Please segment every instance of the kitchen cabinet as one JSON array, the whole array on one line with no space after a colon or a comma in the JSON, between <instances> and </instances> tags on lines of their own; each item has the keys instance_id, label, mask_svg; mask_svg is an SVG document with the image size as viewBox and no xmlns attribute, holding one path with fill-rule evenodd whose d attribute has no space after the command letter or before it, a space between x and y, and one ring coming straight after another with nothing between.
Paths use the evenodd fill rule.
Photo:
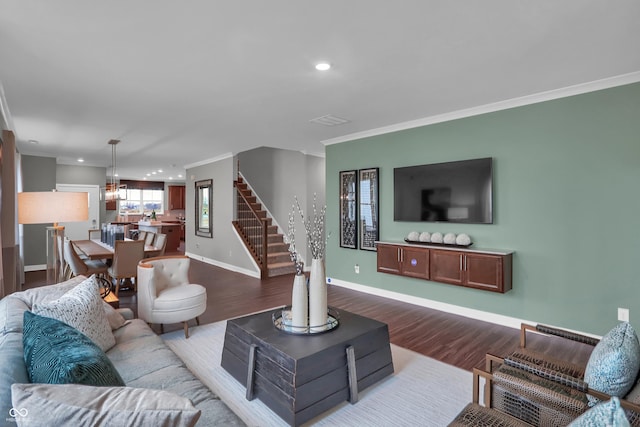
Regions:
<instances>
[{"instance_id":1,"label":"kitchen cabinet","mask_svg":"<svg viewBox=\"0 0 640 427\"><path fill-rule=\"evenodd\" d=\"M168 186L169 200L168 204L169 210L185 210L185 185L174 185L172 186Z\"/></svg>"},{"instance_id":2,"label":"kitchen cabinet","mask_svg":"<svg viewBox=\"0 0 640 427\"><path fill-rule=\"evenodd\" d=\"M378 242L378 271L381 272L425 279L437 282L502 293L509 291L512 287L512 251L503 251L459 248L455 247L423 246L418 247L410 244L398 244Z\"/></svg>"}]
</instances>

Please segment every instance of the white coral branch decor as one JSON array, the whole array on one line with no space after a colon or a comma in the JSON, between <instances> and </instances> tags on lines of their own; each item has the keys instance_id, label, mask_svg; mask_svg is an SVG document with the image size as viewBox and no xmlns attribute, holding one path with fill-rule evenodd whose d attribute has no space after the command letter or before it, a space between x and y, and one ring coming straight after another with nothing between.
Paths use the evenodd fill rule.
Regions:
<instances>
[{"instance_id":1,"label":"white coral branch decor","mask_svg":"<svg viewBox=\"0 0 640 427\"><path fill-rule=\"evenodd\" d=\"M326 205L321 208L319 212L318 212L316 204L316 195L314 192L313 205L312 203L313 215L311 218L306 218L297 198L295 196L296 205L298 212L305 227L307 242L309 248L313 259L323 259L325 255L326 243L330 235L325 236L325 221Z\"/></svg>"},{"instance_id":2,"label":"white coral branch decor","mask_svg":"<svg viewBox=\"0 0 640 427\"><path fill-rule=\"evenodd\" d=\"M303 263L296 249L295 238L295 216L294 214L295 206L296 205L292 206L292 210L289 214L288 223L288 229L287 234L285 237L285 243L289 244L288 250L290 253L290 259L294 262L296 271L296 275L303 275Z\"/></svg>"}]
</instances>

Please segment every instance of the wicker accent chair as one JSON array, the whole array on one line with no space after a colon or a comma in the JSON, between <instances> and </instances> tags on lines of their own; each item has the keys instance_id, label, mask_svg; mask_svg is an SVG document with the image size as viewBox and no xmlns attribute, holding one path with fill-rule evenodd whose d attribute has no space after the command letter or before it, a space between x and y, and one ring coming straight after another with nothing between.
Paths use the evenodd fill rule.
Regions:
<instances>
[{"instance_id":1,"label":"wicker accent chair","mask_svg":"<svg viewBox=\"0 0 640 427\"><path fill-rule=\"evenodd\" d=\"M533 326L523 324L521 328L521 347L508 356L503 358L488 354L486 360L486 372L480 371L485 378L484 404L536 426L565 426L589 409L588 394L603 401L609 400L611 396L589 388L584 379L585 367L554 358L526 348L526 336L528 331L559 337L595 347L600 340L591 337L542 325ZM631 425L640 426L640 404L620 399Z\"/></svg>"}]
</instances>

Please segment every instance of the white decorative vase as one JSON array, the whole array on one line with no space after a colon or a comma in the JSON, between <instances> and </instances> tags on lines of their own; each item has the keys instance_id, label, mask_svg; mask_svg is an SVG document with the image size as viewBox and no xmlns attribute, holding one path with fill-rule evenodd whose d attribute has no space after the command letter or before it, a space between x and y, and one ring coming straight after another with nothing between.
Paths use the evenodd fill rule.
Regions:
<instances>
[{"instance_id":1,"label":"white decorative vase","mask_svg":"<svg viewBox=\"0 0 640 427\"><path fill-rule=\"evenodd\" d=\"M327 289L324 265L323 259L313 259L311 266L309 284L309 320L310 332L320 332L326 330L328 317L327 296Z\"/></svg>"},{"instance_id":2,"label":"white decorative vase","mask_svg":"<svg viewBox=\"0 0 640 427\"><path fill-rule=\"evenodd\" d=\"M306 278L304 274L295 275L293 284L291 309L292 315L292 332L306 332L308 328L308 304L309 306Z\"/></svg>"}]
</instances>

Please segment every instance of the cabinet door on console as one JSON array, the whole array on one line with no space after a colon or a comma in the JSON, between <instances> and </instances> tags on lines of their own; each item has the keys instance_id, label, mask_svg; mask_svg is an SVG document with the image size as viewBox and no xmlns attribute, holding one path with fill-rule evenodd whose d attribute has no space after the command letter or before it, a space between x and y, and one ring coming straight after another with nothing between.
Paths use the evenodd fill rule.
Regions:
<instances>
[{"instance_id":1,"label":"cabinet door on console","mask_svg":"<svg viewBox=\"0 0 640 427\"><path fill-rule=\"evenodd\" d=\"M377 271L387 273L396 274L400 274L400 252L401 248L397 246L391 245L381 244L377 244Z\"/></svg>"},{"instance_id":2,"label":"cabinet door on console","mask_svg":"<svg viewBox=\"0 0 640 427\"><path fill-rule=\"evenodd\" d=\"M463 268L464 254L459 252L446 250L435 250L430 250L431 257L430 264L431 268L430 272L431 280L439 282L462 285L464 280L463 273Z\"/></svg>"},{"instance_id":3,"label":"cabinet door on console","mask_svg":"<svg viewBox=\"0 0 640 427\"><path fill-rule=\"evenodd\" d=\"M402 274L406 276L425 279L429 280L429 250L420 248L405 247L401 249L401 256Z\"/></svg>"},{"instance_id":4,"label":"cabinet door on console","mask_svg":"<svg viewBox=\"0 0 640 427\"><path fill-rule=\"evenodd\" d=\"M480 254L467 254L465 262L466 278L466 286L482 289L503 292L511 288L509 281L508 285L508 289L502 289L505 282L503 274L504 270L503 260L503 256L496 256Z\"/></svg>"}]
</instances>

